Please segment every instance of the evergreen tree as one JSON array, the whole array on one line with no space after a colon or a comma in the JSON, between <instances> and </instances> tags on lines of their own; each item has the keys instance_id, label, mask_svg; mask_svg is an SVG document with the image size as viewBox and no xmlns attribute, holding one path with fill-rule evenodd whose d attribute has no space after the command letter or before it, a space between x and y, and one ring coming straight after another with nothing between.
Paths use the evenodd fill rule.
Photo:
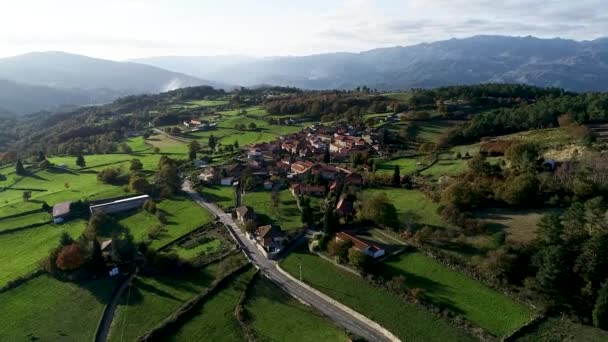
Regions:
<instances>
[{"instance_id":1,"label":"evergreen tree","mask_svg":"<svg viewBox=\"0 0 608 342\"><path fill-rule=\"evenodd\" d=\"M46 157L43 151L40 151L38 152L37 161L40 162L44 160L46 160Z\"/></svg>"},{"instance_id":2,"label":"evergreen tree","mask_svg":"<svg viewBox=\"0 0 608 342\"><path fill-rule=\"evenodd\" d=\"M60 237L60 245L63 247L70 245L74 242L74 241L70 235L66 232L63 232Z\"/></svg>"},{"instance_id":3,"label":"evergreen tree","mask_svg":"<svg viewBox=\"0 0 608 342\"><path fill-rule=\"evenodd\" d=\"M331 160L330 153L328 146L324 151L323 162L326 163L330 163L330 158Z\"/></svg>"},{"instance_id":4,"label":"evergreen tree","mask_svg":"<svg viewBox=\"0 0 608 342\"><path fill-rule=\"evenodd\" d=\"M400 169L398 165L395 165L395 166L392 178L391 184L396 187L399 187L401 182L400 171Z\"/></svg>"},{"instance_id":5,"label":"evergreen tree","mask_svg":"<svg viewBox=\"0 0 608 342\"><path fill-rule=\"evenodd\" d=\"M608 330L608 280L602 287L600 291L599 290L599 295L597 299L592 313L593 321L593 325L601 329Z\"/></svg>"},{"instance_id":6,"label":"evergreen tree","mask_svg":"<svg viewBox=\"0 0 608 342\"><path fill-rule=\"evenodd\" d=\"M81 154L80 153L77 157L76 161L76 165L80 167L80 168L84 168L86 166L86 162L83 155Z\"/></svg>"},{"instance_id":7,"label":"evergreen tree","mask_svg":"<svg viewBox=\"0 0 608 342\"><path fill-rule=\"evenodd\" d=\"M237 149L239 148L239 142L236 140L235 139L233 146L234 144L234 148Z\"/></svg>"},{"instance_id":8,"label":"evergreen tree","mask_svg":"<svg viewBox=\"0 0 608 342\"><path fill-rule=\"evenodd\" d=\"M16 163L16 174L19 175L25 175L26 173L25 169L21 160L19 158Z\"/></svg>"},{"instance_id":9,"label":"evergreen tree","mask_svg":"<svg viewBox=\"0 0 608 342\"><path fill-rule=\"evenodd\" d=\"M213 134L209 136L208 141L208 145L211 150L214 151L216 146L217 146L217 140Z\"/></svg>"}]
</instances>

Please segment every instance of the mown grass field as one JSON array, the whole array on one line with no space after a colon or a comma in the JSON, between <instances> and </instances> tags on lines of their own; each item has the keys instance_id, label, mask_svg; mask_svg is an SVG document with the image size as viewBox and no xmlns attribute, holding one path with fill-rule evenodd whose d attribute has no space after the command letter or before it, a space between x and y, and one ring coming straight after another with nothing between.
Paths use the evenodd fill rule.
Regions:
<instances>
[{"instance_id":1,"label":"mown grass field","mask_svg":"<svg viewBox=\"0 0 608 342\"><path fill-rule=\"evenodd\" d=\"M78 237L84 230L85 224L84 220L74 220L60 225L49 224L34 228L6 234L0 234L0 263L2 267L0 274L0 287L4 285L9 281L21 276L25 275L39 268L39 262L42 258L47 256L50 249L59 245L59 237L64 231L70 234L74 238Z\"/></svg>"},{"instance_id":2,"label":"mown grass field","mask_svg":"<svg viewBox=\"0 0 608 342\"><path fill-rule=\"evenodd\" d=\"M549 318L543 322L529 333L515 340L515 341L520 342L577 342L581 341L588 342L601 342L608 341L608 332L589 326L573 323L566 319L562 320L558 318Z\"/></svg>"},{"instance_id":3,"label":"mown grass field","mask_svg":"<svg viewBox=\"0 0 608 342\"><path fill-rule=\"evenodd\" d=\"M108 340L113 341L133 341L138 337L154 327L164 319L174 313L179 307L209 286L221 271L222 264L214 263L204 268L200 272L182 279L174 277L165 277L161 276L155 277L139 276L133 281L131 289L124 292L121 302L116 311Z\"/></svg>"},{"instance_id":4,"label":"mown grass field","mask_svg":"<svg viewBox=\"0 0 608 342\"><path fill-rule=\"evenodd\" d=\"M244 339L241 328L234 317L234 310L242 293L255 272L253 267L248 270L238 275L225 287L221 289L209 298L187 323L182 325L175 335L168 340L172 341L243 341Z\"/></svg>"},{"instance_id":5,"label":"mown grass field","mask_svg":"<svg viewBox=\"0 0 608 342\"><path fill-rule=\"evenodd\" d=\"M295 199L289 190L283 190L279 192L280 196L280 203L278 209L273 208L270 191L247 192L242 198L243 205L247 205L252 207L260 220L267 224L279 224L283 230L293 230L302 228L300 212Z\"/></svg>"},{"instance_id":6,"label":"mown grass field","mask_svg":"<svg viewBox=\"0 0 608 342\"><path fill-rule=\"evenodd\" d=\"M347 341L348 337L346 333L336 326L332 322L290 296L270 281L262 277L256 277L252 286L250 294L244 305L251 318L251 325L259 339L265 341L299 341L303 342L330 341L338 342Z\"/></svg>"},{"instance_id":7,"label":"mown grass field","mask_svg":"<svg viewBox=\"0 0 608 342\"><path fill-rule=\"evenodd\" d=\"M219 250L223 243L221 239L216 238L196 246L193 248L185 249L187 248L177 248L176 253L182 258L186 259L190 259L198 256L202 254L210 254L215 252Z\"/></svg>"},{"instance_id":8,"label":"mown grass field","mask_svg":"<svg viewBox=\"0 0 608 342\"><path fill-rule=\"evenodd\" d=\"M235 203L235 192L234 187L230 186L205 186L202 190L201 195L210 200L218 205L223 208L233 207Z\"/></svg>"},{"instance_id":9,"label":"mown grass field","mask_svg":"<svg viewBox=\"0 0 608 342\"><path fill-rule=\"evenodd\" d=\"M1 341L92 341L95 335L98 323L104 308L115 286L113 280L106 278L79 284L64 282L48 276L39 276L15 288L0 294L0 301L2 309L0 316Z\"/></svg>"},{"instance_id":10,"label":"mown grass field","mask_svg":"<svg viewBox=\"0 0 608 342\"><path fill-rule=\"evenodd\" d=\"M281 265L284 269L293 275L299 278L299 268L301 264L304 281L312 286L382 325L404 341L470 341L474 340L446 322L421 309L417 308L394 295L370 285L360 277L339 269L330 263L308 252L305 246L294 251L284 259Z\"/></svg>"},{"instance_id":11,"label":"mown grass field","mask_svg":"<svg viewBox=\"0 0 608 342\"><path fill-rule=\"evenodd\" d=\"M446 307L493 334L500 337L509 334L532 317L532 310L525 306L512 300L503 294L486 287L461 273L453 271L434 260L420 253L414 252L392 257L380 266L380 274L386 279L401 275L405 276L407 286L411 288L422 288L431 301L441 306Z\"/></svg>"},{"instance_id":12,"label":"mown grass field","mask_svg":"<svg viewBox=\"0 0 608 342\"><path fill-rule=\"evenodd\" d=\"M151 247L157 248L214 220L212 214L190 199L185 197L175 197L171 199L165 199L157 204L157 209L165 213L168 220L167 224L162 225L163 229L161 235L156 239L152 240ZM150 228L161 224L157 217L143 210L137 210L125 214L117 215L119 221L124 227L128 228L137 240L141 241L147 234Z\"/></svg>"},{"instance_id":13,"label":"mown grass field","mask_svg":"<svg viewBox=\"0 0 608 342\"><path fill-rule=\"evenodd\" d=\"M51 221L52 219L50 214L46 212L40 212L33 214L0 220L0 232L7 230L28 226L30 225L43 223Z\"/></svg>"},{"instance_id":14,"label":"mown grass field","mask_svg":"<svg viewBox=\"0 0 608 342\"><path fill-rule=\"evenodd\" d=\"M413 211L421 217L421 223L436 226L444 226L445 224L437 212L439 205L431 200L422 193L414 190L410 190L399 188L382 188L380 189L368 189L363 191L363 194L385 193L390 201L394 204L397 209L399 214L409 210Z\"/></svg>"}]
</instances>

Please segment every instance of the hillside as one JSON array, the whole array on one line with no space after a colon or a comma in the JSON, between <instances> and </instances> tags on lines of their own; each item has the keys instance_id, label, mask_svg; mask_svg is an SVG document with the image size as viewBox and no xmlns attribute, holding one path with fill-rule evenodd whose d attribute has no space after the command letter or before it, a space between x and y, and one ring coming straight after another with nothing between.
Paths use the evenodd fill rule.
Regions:
<instances>
[{"instance_id":1,"label":"hillside","mask_svg":"<svg viewBox=\"0 0 608 342\"><path fill-rule=\"evenodd\" d=\"M574 91L599 91L608 89L608 66L605 62L608 57L608 40L580 41L560 39L542 39L531 37L475 36L470 38L449 40L423 44L376 49L359 53L334 53L298 57L254 58L233 59L228 63L221 63L222 57L161 57L138 60L140 62L194 75L199 77L248 86L260 84L273 84L315 89L352 88L362 85L385 90L494 82L525 83L540 86L559 87Z\"/></svg>"}]
</instances>

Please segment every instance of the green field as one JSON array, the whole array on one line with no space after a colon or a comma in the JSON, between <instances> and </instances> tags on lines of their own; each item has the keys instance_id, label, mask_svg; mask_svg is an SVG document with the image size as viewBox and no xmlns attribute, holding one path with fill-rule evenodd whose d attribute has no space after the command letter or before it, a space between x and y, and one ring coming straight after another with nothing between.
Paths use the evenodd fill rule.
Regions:
<instances>
[{"instance_id":1,"label":"green field","mask_svg":"<svg viewBox=\"0 0 608 342\"><path fill-rule=\"evenodd\" d=\"M6 341L93 341L100 317L114 287L113 281L107 278L100 279L80 284L60 281L48 276L39 276L11 290L0 294L0 303L2 303L2 310L0 322L1 340Z\"/></svg>"},{"instance_id":2,"label":"green field","mask_svg":"<svg viewBox=\"0 0 608 342\"><path fill-rule=\"evenodd\" d=\"M182 325L176 334L168 340L173 341L244 341L243 336L239 325L233 315L236 306L243 291L255 272L253 267L248 270L236 276L228 285L221 289L205 301L201 308L195 312L193 317L189 321Z\"/></svg>"},{"instance_id":3,"label":"green field","mask_svg":"<svg viewBox=\"0 0 608 342\"><path fill-rule=\"evenodd\" d=\"M215 252L219 250L222 245L222 240L216 238L192 248L187 249L185 248L180 248L176 249L177 254L182 258L186 259L190 259L202 254L210 254Z\"/></svg>"},{"instance_id":4,"label":"green field","mask_svg":"<svg viewBox=\"0 0 608 342\"><path fill-rule=\"evenodd\" d=\"M121 305L117 308L109 335L109 341L133 341L138 337L154 327L177 310L183 304L207 288L222 271L222 263L213 263L196 274L187 276L182 279L174 277L165 277L161 276L155 277L139 276L133 281L131 289L124 292Z\"/></svg>"},{"instance_id":5,"label":"green field","mask_svg":"<svg viewBox=\"0 0 608 342\"><path fill-rule=\"evenodd\" d=\"M474 340L448 323L419 308L413 306L402 299L383 290L375 288L359 277L348 272L339 269L330 263L318 257L311 254L304 247L296 250L284 259L281 265L285 270L298 277L301 264L304 281L335 299L377 322L392 332L404 341L471 341Z\"/></svg>"},{"instance_id":6,"label":"green field","mask_svg":"<svg viewBox=\"0 0 608 342\"><path fill-rule=\"evenodd\" d=\"M608 341L608 332L592 327L571 322L565 319L549 318L524 336L516 339L517 342L576 342L580 341L591 342L603 342Z\"/></svg>"},{"instance_id":7,"label":"green field","mask_svg":"<svg viewBox=\"0 0 608 342\"><path fill-rule=\"evenodd\" d=\"M84 231L85 223L83 220L74 220L60 225L49 224L34 228L16 232L0 235L0 264L2 264L2 272L0 272L0 286L4 285L9 281L38 269L38 264L41 259L47 256L50 249L59 245L59 238L63 231L68 232L74 239Z\"/></svg>"},{"instance_id":8,"label":"green field","mask_svg":"<svg viewBox=\"0 0 608 342\"><path fill-rule=\"evenodd\" d=\"M201 195L223 208L233 207L235 203L235 189L231 186L204 186L202 190Z\"/></svg>"},{"instance_id":9,"label":"green field","mask_svg":"<svg viewBox=\"0 0 608 342\"><path fill-rule=\"evenodd\" d=\"M388 98L400 101L407 101L411 98L412 94L411 92L404 92L402 93L391 93L381 94L384 96L388 97Z\"/></svg>"},{"instance_id":10,"label":"green field","mask_svg":"<svg viewBox=\"0 0 608 342\"><path fill-rule=\"evenodd\" d=\"M278 211L272 207L271 192L267 191L251 192L247 193L242 197L243 205L247 205L252 207L260 220L267 224L279 224L283 230L294 230L302 228L303 225L301 221L300 211L298 207L295 199L289 190L282 190L280 193L280 201Z\"/></svg>"},{"instance_id":11,"label":"green field","mask_svg":"<svg viewBox=\"0 0 608 342\"><path fill-rule=\"evenodd\" d=\"M431 200L422 193L417 191L398 188L384 188L380 189L370 189L363 191L364 194L385 193L390 201L394 204L400 214L409 210L413 211L421 217L421 223L424 224L436 226L444 226L445 224L437 212L439 205Z\"/></svg>"},{"instance_id":12,"label":"green field","mask_svg":"<svg viewBox=\"0 0 608 342\"><path fill-rule=\"evenodd\" d=\"M208 223L213 221L213 217L211 213L189 198L181 197L165 200L158 204L157 208L165 212L170 223L165 226L166 230L162 235L160 239L152 241L152 247L159 247Z\"/></svg>"},{"instance_id":13,"label":"green field","mask_svg":"<svg viewBox=\"0 0 608 342\"><path fill-rule=\"evenodd\" d=\"M194 101L189 101L184 105L189 108L204 107L211 107L229 104L227 100L196 100Z\"/></svg>"},{"instance_id":14,"label":"green field","mask_svg":"<svg viewBox=\"0 0 608 342\"><path fill-rule=\"evenodd\" d=\"M52 220L51 215L46 212L41 212L23 216L0 220L0 232L7 230L28 226L34 224L47 223Z\"/></svg>"},{"instance_id":15,"label":"green field","mask_svg":"<svg viewBox=\"0 0 608 342\"><path fill-rule=\"evenodd\" d=\"M496 336L504 336L516 329L532 317L532 310L512 300L500 292L490 289L458 272L453 271L434 260L420 253L406 253L389 259L381 267L379 272L386 280L398 275L405 276L407 286L411 288L423 288L431 301L462 315L470 321Z\"/></svg>"},{"instance_id":16,"label":"green field","mask_svg":"<svg viewBox=\"0 0 608 342\"><path fill-rule=\"evenodd\" d=\"M410 157L401 158L392 160L379 164L377 171L389 174L393 174L395 166L399 167L400 174L403 175L411 174L418 170L423 165L415 165L419 162L421 162L421 158Z\"/></svg>"},{"instance_id":17,"label":"green field","mask_svg":"<svg viewBox=\"0 0 608 342\"><path fill-rule=\"evenodd\" d=\"M348 335L326 318L320 315L290 296L270 281L262 277L256 277L249 296L245 303L245 307L251 318L251 324L258 338L264 341L290 341L295 340L303 342L330 341L340 342L347 341Z\"/></svg>"}]
</instances>

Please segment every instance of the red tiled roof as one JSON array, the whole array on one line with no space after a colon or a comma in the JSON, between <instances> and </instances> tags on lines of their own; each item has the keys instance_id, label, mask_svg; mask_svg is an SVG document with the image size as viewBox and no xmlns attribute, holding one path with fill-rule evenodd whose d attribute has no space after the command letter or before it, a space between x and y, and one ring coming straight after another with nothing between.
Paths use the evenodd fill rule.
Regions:
<instances>
[{"instance_id":1,"label":"red tiled roof","mask_svg":"<svg viewBox=\"0 0 608 342\"><path fill-rule=\"evenodd\" d=\"M363 251L369 248L370 250L374 251L383 250L380 247L362 240L346 232L342 231L343 232L338 232L336 235L337 238L343 241L349 240L353 242L353 246L358 249L358 250Z\"/></svg>"}]
</instances>

